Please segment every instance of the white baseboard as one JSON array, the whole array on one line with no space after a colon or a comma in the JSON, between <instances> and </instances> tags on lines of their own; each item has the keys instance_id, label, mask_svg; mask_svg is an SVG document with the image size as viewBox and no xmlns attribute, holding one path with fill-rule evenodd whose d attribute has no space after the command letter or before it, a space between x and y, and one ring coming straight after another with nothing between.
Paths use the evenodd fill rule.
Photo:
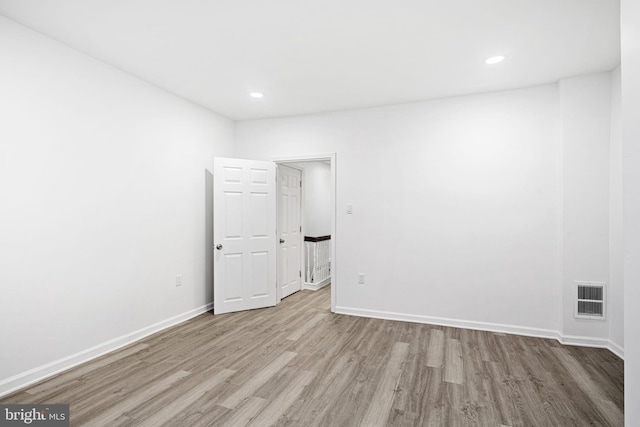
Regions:
<instances>
[{"instance_id":1,"label":"white baseboard","mask_svg":"<svg viewBox=\"0 0 640 427\"><path fill-rule=\"evenodd\" d=\"M615 343L607 339L578 336L560 335L558 341L564 345L568 345L607 349L624 361L624 349Z\"/></svg>"},{"instance_id":2,"label":"white baseboard","mask_svg":"<svg viewBox=\"0 0 640 427\"><path fill-rule=\"evenodd\" d=\"M555 339L565 345L571 345L602 348L606 348L624 360L624 351L621 347L606 339L600 339L578 336L566 336L557 331L547 329L524 327L510 325L471 321L435 317L373 310L368 310L337 306L335 312L339 314L343 314L364 317L428 324L442 326L511 334L533 337Z\"/></svg>"},{"instance_id":3,"label":"white baseboard","mask_svg":"<svg viewBox=\"0 0 640 427\"><path fill-rule=\"evenodd\" d=\"M605 339L594 338L582 336L564 335L560 335L558 341L564 345L583 346L587 347L604 348L608 348L609 344L609 340Z\"/></svg>"},{"instance_id":4,"label":"white baseboard","mask_svg":"<svg viewBox=\"0 0 640 427\"><path fill-rule=\"evenodd\" d=\"M121 336L98 345L16 375L0 381L0 397L8 394L79 365L128 345L148 336L183 322L210 310L213 308L213 302L191 310L156 323L128 334Z\"/></svg>"},{"instance_id":5,"label":"white baseboard","mask_svg":"<svg viewBox=\"0 0 640 427\"><path fill-rule=\"evenodd\" d=\"M330 277L322 281L317 284L309 283L307 282L303 283L302 289L309 290L314 290L312 291L318 290L330 284L331 283L331 279Z\"/></svg>"},{"instance_id":6,"label":"white baseboard","mask_svg":"<svg viewBox=\"0 0 640 427\"><path fill-rule=\"evenodd\" d=\"M346 307L336 307L336 313L390 320L394 320L435 325L493 332L514 334L528 336L558 339L559 335L557 331L544 329L540 329L482 322L468 321L446 318L418 315L372 310L355 309Z\"/></svg>"},{"instance_id":7,"label":"white baseboard","mask_svg":"<svg viewBox=\"0 0 640 427\"><path fill-rule=\"evenodd\" d=\"M611 341L609 341L608 349L615 354L624 361L624 348L615 343Z\"/></svg>"}]
</instances>

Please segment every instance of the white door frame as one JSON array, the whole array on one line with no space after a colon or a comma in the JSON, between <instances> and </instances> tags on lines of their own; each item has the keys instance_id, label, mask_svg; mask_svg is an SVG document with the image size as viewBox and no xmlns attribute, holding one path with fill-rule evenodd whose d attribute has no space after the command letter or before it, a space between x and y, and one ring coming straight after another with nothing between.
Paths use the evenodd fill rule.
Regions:
<instances>
[{"instance_id":1,"label":"white door frame","mask_svg":"<svg viewBox=\"0 0 640 427\"><path fill-rule=\"evenodd\" d=\"M337 275L338 257L337 258L336 243L337 238L336 231L336 190L337 179L336 168L336 153L324 153L320 154L283 156L275 156L270 159L277 164L281 164L320 161L330 161L331 169L330 197L331 201L331 289L331 311L335 313L336 305L336 297L338 284L336 280ZM280 302L280 295L277 293L277 302Z\"/></svg>"}]
</instances>

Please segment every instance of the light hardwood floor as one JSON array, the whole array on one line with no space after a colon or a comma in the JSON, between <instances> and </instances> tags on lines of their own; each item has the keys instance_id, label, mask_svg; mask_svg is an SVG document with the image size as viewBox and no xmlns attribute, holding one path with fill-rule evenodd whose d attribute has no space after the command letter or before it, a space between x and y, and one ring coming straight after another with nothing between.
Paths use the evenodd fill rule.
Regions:
<instances>
[{"instance_id":1,"label":"light hardwood floor","mask_svg":"<svg viewBox=\"0 0 640 427\"><path fill-rule=\"evenodd\" d=\"M1 399L1 403L70 403L71 425L102 426L318 426L551 426L623 426L623 362L607 350L564 346L553 340L332 314L329 310L329 287L316 292L302 291L285 299L278 307L217 316L208 313Z\"/></svg>"}]
</instances>

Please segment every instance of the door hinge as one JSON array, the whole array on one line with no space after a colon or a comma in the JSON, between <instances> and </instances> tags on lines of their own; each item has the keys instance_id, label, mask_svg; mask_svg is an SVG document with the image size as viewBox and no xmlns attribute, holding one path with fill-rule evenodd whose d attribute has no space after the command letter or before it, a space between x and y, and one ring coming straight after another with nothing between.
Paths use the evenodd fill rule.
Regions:
<instances>
[{"instance_id":1,"label":"door hinge","mask_svg":"<svg viewBox=\"0 0 640 427\"><path fill-rule=\"evenodd\" d=\"M301 271L299 271L299 277L301 277Z\"/></svg>"},{"instance_id":2,"label":"door hinge","mask_svg":"<svg viewBox=\"0 0 640 427\"><path fill-rule=\"evenodd\" d=\"M302 181L300 181L300 187L302 187Z\"/></svg>"},{"instance_id":3,"label":"door hinge","mask_svg":"<svg viewBox=\"0 0 640 427\"><path fill-rule=\"evenodd\" d=\"M300 233L302 231L301 227L300 225L299 229Z\"/></svg>"}]
</instances>

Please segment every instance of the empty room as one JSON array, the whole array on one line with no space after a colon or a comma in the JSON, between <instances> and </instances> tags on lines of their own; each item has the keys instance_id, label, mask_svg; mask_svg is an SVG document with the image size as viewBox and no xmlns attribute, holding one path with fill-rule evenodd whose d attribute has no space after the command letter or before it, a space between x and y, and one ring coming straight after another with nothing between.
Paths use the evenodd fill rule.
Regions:
<instances>
[{"instance_id":1,"label":"empty room","mask_svg":"<svg viewBox=\"0 0 640 427\"><path fill-rule=\"evenodd\" d=\"M633 305L640 297L640 4L635 0L348 0L308 1L134 0L0 0L0 425L115 426L640 426L640 311Z\"/></svg>"}]
</instances>

